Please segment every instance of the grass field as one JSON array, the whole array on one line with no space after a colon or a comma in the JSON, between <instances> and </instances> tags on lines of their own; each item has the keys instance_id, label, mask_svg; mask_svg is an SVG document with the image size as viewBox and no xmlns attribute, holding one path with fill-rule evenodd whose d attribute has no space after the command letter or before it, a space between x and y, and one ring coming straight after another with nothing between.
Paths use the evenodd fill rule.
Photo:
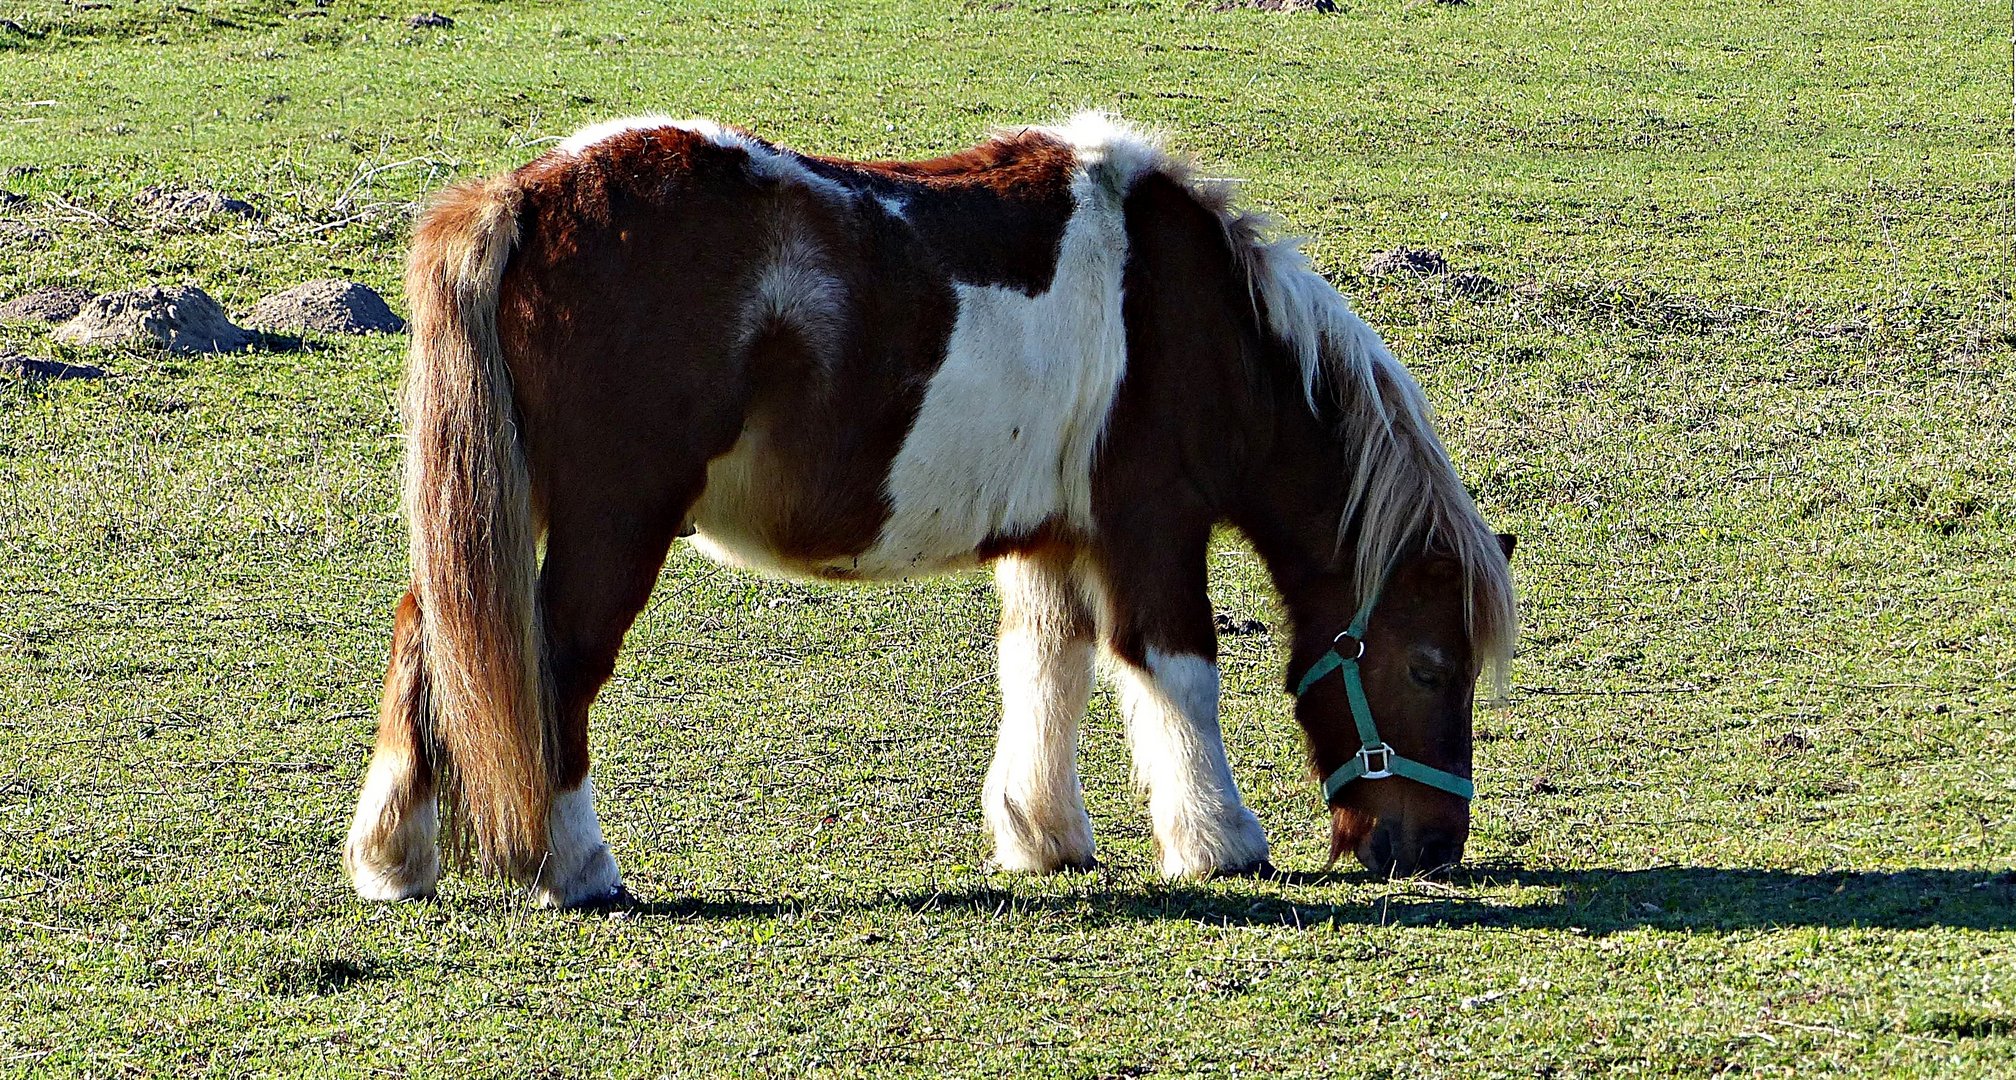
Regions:
<instances>
[{"instance_id":1,"label":"grass field","mask_svg":"<svg viewBox=\"0 0 2016 1080\"><path fill-rule=\"evenodd\" d=\"M404 339L310 340L302 350L199 358L68 349L35 324L0 325L0 347L108 367L103 381L0 385L0 1074L1404 1076L2016 1073L2016 386L2007 10L1990 4L1346 0L1332 16L1155 4L498 4L451 1L452 28L409 29L415 8L336 2L24 3L0 9L0 182L30 199L0 213L50 241L0 240L0 299L40 286L199 282L231 310L311 277L352 276L395 296L405 228L427 188L519 162L584 121L639 111L707 114L825 153L914 157L968 145L991 127L1102 105L1158 127L1314 241L1311 252L1418 373L1487 516L1517 534L1526 626L1508 704L1480 715L1472 863L1447 886L1322 871L1326 837L1268 634L1225 639L1228 744L1284 877L1171 886L1156 880L1111 698L1095 698L1083 766L1104 869L1049 881L986 874L977 794L993 736L992 597L984 575L862 591L765 582L677 550L600 706L594 737L604 826L644 907L622 919L528 911L494 883L451 877L439 905L361 907L336 859L368 747L392 604L404 578L392 403ZM1422 244L1513 288L1495 298L1359 272L1369 253ZM251 196L267 216L165 227L134 208L135 191L162 182ZM1256 561L1229 535L1216 556L1221 610L1279 622Z\"/></svg>"}]
</instances>

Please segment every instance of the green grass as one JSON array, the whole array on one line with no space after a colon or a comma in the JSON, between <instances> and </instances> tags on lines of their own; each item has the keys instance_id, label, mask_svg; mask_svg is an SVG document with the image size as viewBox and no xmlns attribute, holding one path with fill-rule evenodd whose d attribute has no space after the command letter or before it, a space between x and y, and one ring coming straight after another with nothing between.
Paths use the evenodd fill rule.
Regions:
<instances>
[{"instance_id":1,"label":"green grass","mask_svg":"<svg viewBox=\"0 0 2016 1080\"><path fill-rule=\"evenodd\" d=\"M1517 533L1526 625L1509 704L1481 714L1473 867L1449 886L1320 872L1325 838L1269 637L1226 638L1227 729L1238 777L1274 840L1283 880L1158 883L1110 698L1095 699L1083 765L1105 869L1039 881L985 875L977 790L992 742L991 598L983 576L856 591L760 581L677 551L600 707L594 734L604 825L645 908L624 919L527 912L495 884L453 877L440 905L365 908L350 898L335 857L367 751L391 608L403 576L392 403L402 341L311 341L304 351L196 358L67 350L36 326L0 326L0 346L110 367L106 381L0 387L0 1074L994 1075L1696 1075L1713 1072L2004 1075L2016 1068L2016 355L2012 355L2008 24L1995 6L1832 0L1787 4L1364 0L1333 16L1215 13L1208 4L452 5L452 30L409 30L406 6L264 1L71 5L27 0L0 30L0 185L34 199L0 215L54 232L51 247L0 246L0 297L41 285L199 282L232 310L312 276L349 275L393 293L413 202L444 179L511 166L584 121L648 109L712 115L820 152L911 157L968 145L988 128L1103 105L1160 127L1293 226L1425 382L1457 460L1493 521ZM133 192L166 181L255 196L268 217L163 229L134 210ZM1364 256L1409 242L1518 288L1482 301L1431 283L1364 280ZM1278 622L1254 559L1229 537L1216 557L1220 608Z\"/></svg>"}]
</instances>

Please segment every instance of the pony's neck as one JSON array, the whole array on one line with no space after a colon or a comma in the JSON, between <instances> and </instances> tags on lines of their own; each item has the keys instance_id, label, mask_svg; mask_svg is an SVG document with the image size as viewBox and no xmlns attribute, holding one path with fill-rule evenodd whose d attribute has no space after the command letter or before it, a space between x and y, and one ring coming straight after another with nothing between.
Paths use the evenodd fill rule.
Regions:
<instances>
[{"instance_id":1,"label":"pony's neck","mask_svg":"<svg viewBox=\"0 0 2016 1080\"><path fill-rule=\"evenodd\" d=\"M1349 579L1350 553L1357 542L1357 528L1343 520L1357 462L1344 441L1309 409L1298 380L1287 363L1269 365L1268 441L1255 449L1247 468L1242 500L1229 516L1232 524L1244 533L1266 565L1292 615L1304 596L1338 588L1355 589L1357 583ZM1348 569L1340 582L1339 567Z\"/></svg>"}]
</instances>

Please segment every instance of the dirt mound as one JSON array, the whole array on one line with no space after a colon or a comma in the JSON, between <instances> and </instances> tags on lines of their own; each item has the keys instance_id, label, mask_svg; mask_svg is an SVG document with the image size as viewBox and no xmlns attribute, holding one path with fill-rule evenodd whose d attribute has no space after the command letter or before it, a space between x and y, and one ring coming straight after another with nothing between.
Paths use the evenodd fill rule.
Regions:
<instances>
[{"instance_id":1,"label":"dirt mound","mask_svg":"<svg viewBox=\"0 0 2016 1080\"><path fill-rule=\"evenodd\" d=\"M1501 282L1482 273L1468 270L1452 272L1444 255L1435 249L1403 247L1388 251L1374 253L1362 267L1366 276L1374 278L1414 277L1428 279L1442 294L1464 297L1474 300L1491 300L1505 295L1508 290Z\"/></svg>"},{"instance_id":2,"label":"dirt mound","mask_svg":"<svg viewBox=\"0 0 2016 1080\"><path fill-rule=\"evenodd\" d=\"M259 340L258 335L232 324L223 309L200 288L189 286L147 288L97 297L84 305L80 313L54 332L57 340L86 345L155 345L179 352L218 352L245 349Z\"/></svg>"},{"instance_id":3,"label":"dirt mound","mask_svg":"<svg viewBox=\"0 0 2016 1080\"><path fill-rule=\"evenodd\" d=\"M1390 251L1374 253L1364 265L1364 274L1373 277L1382 277L1406 274L1421 276L1441 275L1447 273L1448 265L1444 255L1435 249L1400 247Z\"/></svg>"},{"instance_id":4,"label":"dirt mound","mask_svg":"<svg viewBox=\"0 0 2016 1080\"><path fill-rule=\"evenodd\" d=\"M216 215L230 215L246 220L258 220L264 215L251 203L213 191L163 186L149 186L134 196L135 205L158 219L174 221L195 221Z\"/></svg>"},{"instance_id":5,"label":"dirt mound","mask_svg":"<svg viewBox=\"0 0 2016 1080\"><path fill-rule=\"evenodd\" d=\"M437 12L427 12L410 16L406 21L408 26L415 29L428 28L449 28L455 25L454 20L450 17Z\"/></svg>"},{"instance_id":6,"label":"dirt mound","mask_svg":"<svg viewBox=\"0 0 2016 1080\"><path fill-rule=\"evenodd\" d=\"M75 286L53 286L25 294L0 305L0 321L38 321L54 323L64 322L76 316L85 304L96 296L90 290Z\"/></svg>"},{"instance_id":7,"label":"dirt mound","mask_svg":"<svg viewBox=\"0 0 2016 1080\"><path fill-rule=\"evenodd\" d=\"M55 361L45 360L16 353L0 353L0 378L27 379L93 379L102 377L105 373L102 369L88 365L76 365Z\"/></svg>"},{"instance_id":8,"label":"dirt mound","mask_svg":"<svg viewBox=\"0 0 2016 1080\"><path fill-rule=\"evenodd\" d=\"M377 292L359 283L331 279L310 282L260 300L246 318L247 325L265 330L286 331L309 330L342 334L397 333L405 329L405 322L393 312Z\"/></svg>"}]
</instances>

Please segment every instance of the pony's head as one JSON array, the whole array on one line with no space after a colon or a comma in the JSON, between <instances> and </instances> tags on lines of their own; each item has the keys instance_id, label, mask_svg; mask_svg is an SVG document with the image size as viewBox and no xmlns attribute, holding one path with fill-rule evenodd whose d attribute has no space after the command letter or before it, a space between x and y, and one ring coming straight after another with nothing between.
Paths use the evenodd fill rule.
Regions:
<instances>
[{"instance_id":1,"label":"pony's head","mask_svg":"<svg viewBox=\"0 0 2016 1080\"><path fill-rule=\"evenodd\" d=\"M1296 714L1305 734L1312 765L1332 814L1331 860L1352 852L1368 870L1386 877L1444 873L1460 861L1468 834L1474 705L1478 680L1489 657L1473 639L1475 587L1470 571L1456 555L1432 548L1400 558L1371 596L1363 598L1347 572L1316 576L1294 599L1295 623L1288 687L1298 694ZM1500 535L1503 553L1510 556L1514 538Z\"/></svg>"},{"instance_id":2,"label":"pony's head","mask_svg":"<svg viewBox=\"0 0 2016 1080\"><path fill-rule=\"evenodd\" d=\"M1409 373L1291 241L1266 241L1256 219L1226 214L1225 228L1252 294L1262 382L1272 388L1264 415L1253 418L1255 454L1236 521L1268 564L1295 626L1288 683L1332 817L1332 859L1350 850L1375 874L1406 875L1443 871L1459 862L1468 835L1473 709L1479 675L1490 671L1498 687L1516 632L1516 610L1508 561L1513 542L1486 526L1434 430L1425 397Z\"/></svg>"}]
</instances>

